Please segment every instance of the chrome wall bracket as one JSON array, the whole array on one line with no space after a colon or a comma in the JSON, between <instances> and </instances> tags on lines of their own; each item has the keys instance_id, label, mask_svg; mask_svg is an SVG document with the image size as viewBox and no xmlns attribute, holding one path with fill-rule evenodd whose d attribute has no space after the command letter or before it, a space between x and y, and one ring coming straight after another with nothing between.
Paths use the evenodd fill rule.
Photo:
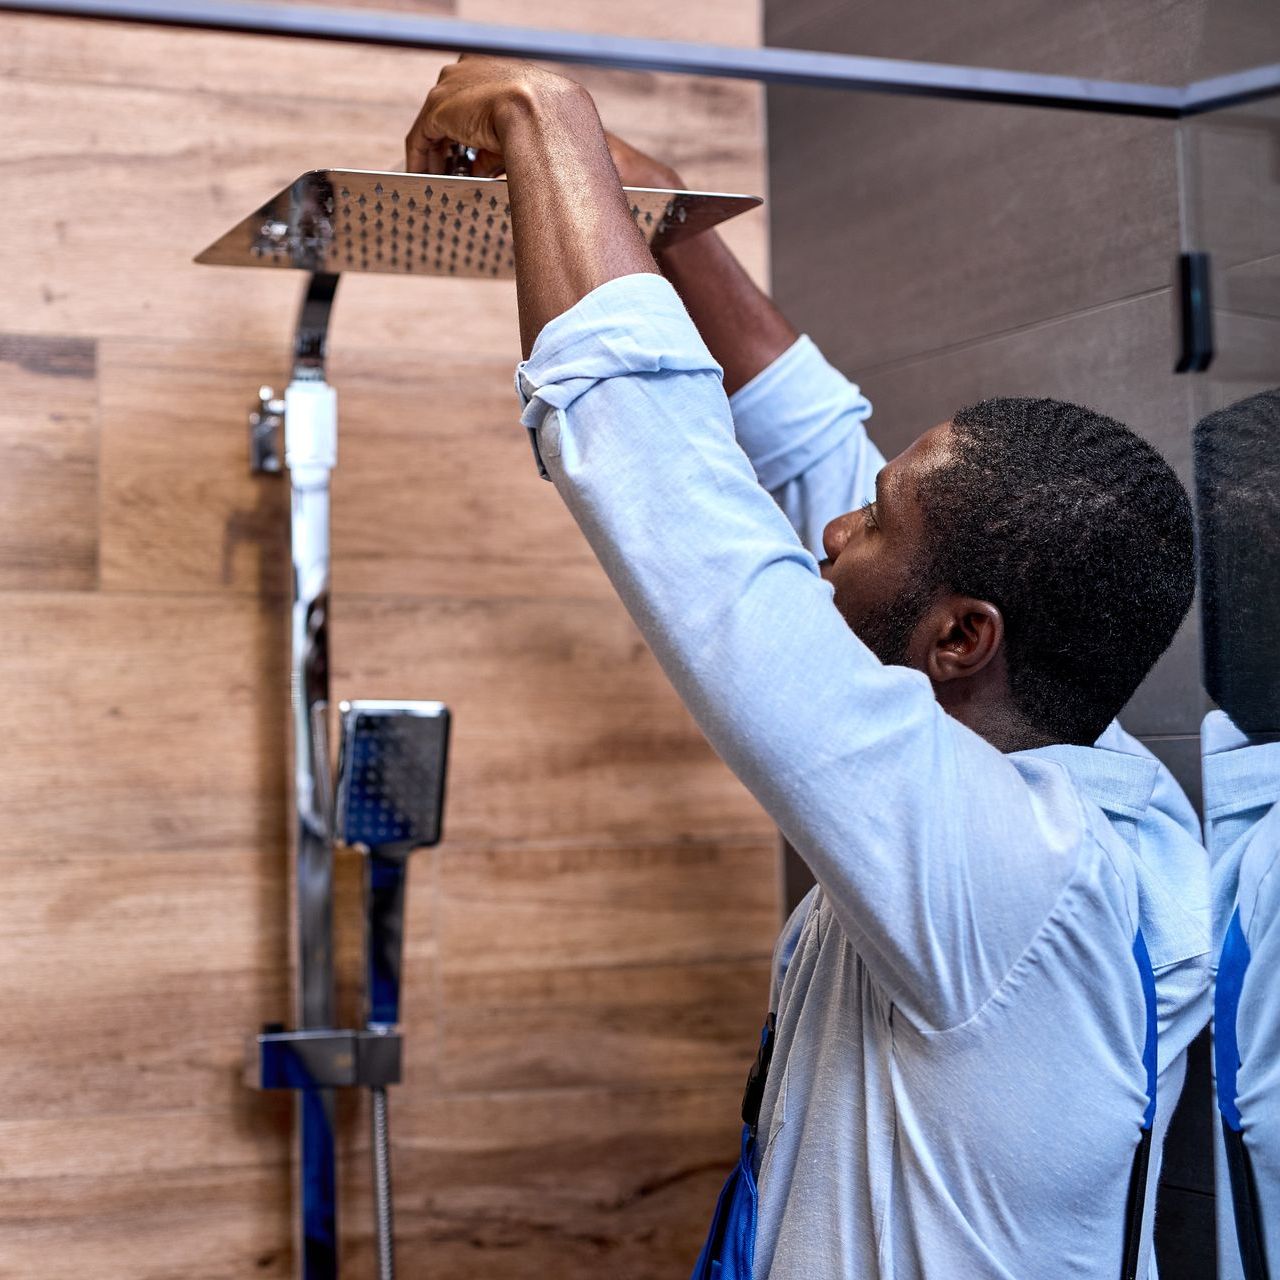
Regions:
<instances>
[{"instance_id":1,"label":"chrome wall bracket","mask_svg":"<svg viewBox=\"0 0 1280 1280\"><path fill-rule=\"evenodd\" d=\"M285 400L276 396L273 388L265 385L259 388L258 402L248 415L249 429L249 455L251 472L255 474L281 475L283 468L283 439Z\"/></svg>"}]
</instances>

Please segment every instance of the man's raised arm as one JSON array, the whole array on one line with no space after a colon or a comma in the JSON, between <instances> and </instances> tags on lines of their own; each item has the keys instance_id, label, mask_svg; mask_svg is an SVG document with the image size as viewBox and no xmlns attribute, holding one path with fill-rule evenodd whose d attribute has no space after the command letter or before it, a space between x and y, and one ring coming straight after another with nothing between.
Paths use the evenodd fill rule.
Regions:
<instances>
[{"instance_id":1,"label":"man's raised arm","mask_svg":"<svg viewBox=\"0 0 1280 1280\"><path fill-rule=\"evenodd\" d=\"M715 230L708 230L656 251L658 266L676 290L713 357L722 368L737 440L749 459L759 481L779 505L810 551L822 558L821 531L831 520L874 499L874 479L885 460L864 429L872 407L857 385L831 366L808 336L801 337L772 300L755 282ZM684 189L687 185L677 171L610 133L608 145L624 186Z\"/></svg>"},{"instance_id":2,"label":"man's raised arm","mask_svg":"<svg viewBox=\"0 0 1280 1280\"><path fill-rule=\"evenodd\" d=\"M659 275L629 215L597 118L577 94L552 87L545 102L526 103L520 71L471 73L465 61L427 100L425 133L504 151L509 178L526 359L518 372L525 417L554 483L673 685L709 739L813 869L861 956L903 1009L934 1029L961 1023L999 985L1050 911L1079 857L1079 804L1056 765L1039 771L1036 795L1012 761L943 712L924 673L881 664L844 622L812 556L762 488L735 437L719 370L670 285ZM462 100L484 96L497 104L479 124L439 89L457 85Z\"/></svg>"}]
</instances>

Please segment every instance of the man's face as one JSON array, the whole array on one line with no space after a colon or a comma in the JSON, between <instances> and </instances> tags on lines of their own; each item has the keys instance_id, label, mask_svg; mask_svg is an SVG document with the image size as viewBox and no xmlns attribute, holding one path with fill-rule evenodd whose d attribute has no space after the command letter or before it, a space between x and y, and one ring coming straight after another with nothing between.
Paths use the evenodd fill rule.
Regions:
<instances>
[{"instance_id":1,"label":"man's face","mask_svg":"<svg viewBox=\"0 0 1280 1280\"><path fill-rule=\"evenodd\" d=\"M924 521L918 498L918 480L947 460L950 424L944 423L926 432L884 467L877 478L875 500L869 505L833 519L822 532L827 559L819 565L823 578L834 585L836 607L858 637L886 664L922 667L924 656L913 642L923 612L933 598L933 588L922 580Z\"/></svg>"}]
</instances>

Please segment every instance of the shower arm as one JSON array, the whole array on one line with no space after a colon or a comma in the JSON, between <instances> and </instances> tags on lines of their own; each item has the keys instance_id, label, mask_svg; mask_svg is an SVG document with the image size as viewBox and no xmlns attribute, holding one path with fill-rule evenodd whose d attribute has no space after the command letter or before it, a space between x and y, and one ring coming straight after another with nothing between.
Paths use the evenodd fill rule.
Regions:
<instances>
[{"instance_id":1,"label":"shower arm","mask_svg":"<svg viewBox=\"0 0 1280 1280\"><path fill-rule=\"evenodd\" d=\"M331 1027L333 1022L332 904L332 793L329 733L328 609L329 605L329 481L336 458L336 396L324 377L327 329L339 276L315 274L309 280L295 332L293 379L286 391L284 420L285 466L290 475L292 585L290 667L292 777L290 839L296 886L297 1016L301 1028Z\"/></svg>"}]
</instances>

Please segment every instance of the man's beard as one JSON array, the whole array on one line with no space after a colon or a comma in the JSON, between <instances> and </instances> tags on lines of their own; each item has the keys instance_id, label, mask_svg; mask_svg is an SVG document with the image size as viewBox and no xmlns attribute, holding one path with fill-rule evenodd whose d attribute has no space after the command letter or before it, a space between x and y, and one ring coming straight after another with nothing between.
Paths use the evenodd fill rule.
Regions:
<instances>
[{"instance_id":1,"label":"man's beard","mask_svg":"<svg viewBox=\"0 0 1280 1280\"><path fill-rule=\"evenodd\" d=\"M853 629L858 638L870 649L883 664L909 666L908 653L911 640L922 616L935 595L935 589L925 578L911 574L911 582L895 598L885 603L873 606L861 617Z\"/></svg>"}]
</instances>

